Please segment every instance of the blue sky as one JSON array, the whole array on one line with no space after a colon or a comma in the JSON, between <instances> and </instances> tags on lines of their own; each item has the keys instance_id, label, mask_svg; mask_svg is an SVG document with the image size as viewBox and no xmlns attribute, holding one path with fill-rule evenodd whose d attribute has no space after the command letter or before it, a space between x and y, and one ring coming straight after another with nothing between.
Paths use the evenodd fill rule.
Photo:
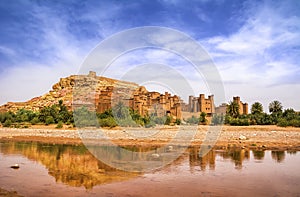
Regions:
<instances>
[{"instance_id":1,"label":"blue sky","mask_svg":"<svg viewBox=\"0 0 300 197\"><path fill-rule=\"evenodd\" d=\"M48 0L42 1L15 0L15 1L0 0L0 89L1 93L0 105L10 101L24 101L43 94L50 90L52 85L62 77L78 73L80 66L91 50L103 40L121 31L132 28L144 26L158 26L176 29L192 37L209 53L219 71L223 81L225 90L225 102L229 101L233 96L240 95L242 100L251 104L256 101L262 102L266 111L269 102L276 99L280 100L286 109L290 107L300 111L300 64L300 13L300 1L250 1L200 0L180 1L176 0L138 1L73 1L69 0L63 1ZM155 59L161 59L164 64L170 64L175 61L163 52L147 50L142 57L149 57L148 61ZM134 53L128 58L118 60L126 67L134 58ZM195 90L196 94L201 92L210 93L200 84L199 88ZM195 86L201 83L194 81Z\"/></svg>"}]
</instances>

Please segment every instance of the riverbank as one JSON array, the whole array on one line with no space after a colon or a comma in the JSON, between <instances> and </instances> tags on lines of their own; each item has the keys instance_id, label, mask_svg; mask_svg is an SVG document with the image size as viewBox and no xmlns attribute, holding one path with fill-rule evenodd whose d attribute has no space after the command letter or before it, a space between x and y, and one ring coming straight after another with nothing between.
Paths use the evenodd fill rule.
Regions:
<instances>
[{"instance_id":1,"label":"riverbank","mask_svg":"<svg viewBox=\"0 0 300 197\"><path fill-rule=\"evenodd\" d=\"M212 147L214 145L219 148L225 148L230 147L256 149L285 149L300 150L300 128L289 127L285 127L271 126L223 126L222 128L210 126L165 126L153 128L127 128L101 129L101 131L92 129L79 131L72 129L55 129L51 127L19 129L13 128L0 128L0 141L31 141L61 144L81 144L83 137L85 144L87 141L97 143L101 142L105 143L110 143L112 142L119 145L134 145L138 146L155 145L161 146L167 144L182 145L180 144L199 145L205 144ZM82 136L78 134L82 132ZM102 135L99 137L99 132Z\"/></svg>"}]
</instances>

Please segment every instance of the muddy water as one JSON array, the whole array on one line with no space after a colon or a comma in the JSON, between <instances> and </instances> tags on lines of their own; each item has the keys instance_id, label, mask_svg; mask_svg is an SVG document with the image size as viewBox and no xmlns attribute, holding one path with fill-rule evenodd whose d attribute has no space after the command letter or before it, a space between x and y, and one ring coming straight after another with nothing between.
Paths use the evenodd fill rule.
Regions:
<instances>
[{"instance_id":1,"label":"muddy water","mask_svg":"<svg viewBox=\"0 0 300 197\"><path fill-rule=\"evenodd\" d=\"M293 151L271 151L227 150L212 150L203 157L199 157L199 147L189 147L185 153L171 163L161 168L145 173L137 173L121 171L107 165L97 159L82 145L61 145L37 143L3 142L0 145L0 188L11 191L16 191L19 195L28 196L144 196L300 196L300 153ZM132 150L145 152L156 147L124 147ZM20 164L18 170L9 167L16 163ZM173 147L173 150L168 152L176 151L177 147ZM154 158L158 161L164 158Z\"/></svg>"}]
</instances>

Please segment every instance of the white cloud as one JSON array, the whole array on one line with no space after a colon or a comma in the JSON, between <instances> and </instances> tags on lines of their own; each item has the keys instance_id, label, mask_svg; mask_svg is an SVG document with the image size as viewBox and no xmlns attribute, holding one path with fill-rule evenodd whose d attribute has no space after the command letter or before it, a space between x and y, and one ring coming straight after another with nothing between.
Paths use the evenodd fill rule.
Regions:
<instances>
[{"instance_id":1,"label":"white cloud","mask_svg":"<svg viewBox=\"0 0 300 197\"><path fill-rule=\"evenodd\" d=\"M255 12L250 14L242 27L236 32L227 36L221 36L209 38L205 40L200 41L208 51L214 60L220 72L225 84L226 95L227 99L231 99L232 95L242 95L246 100L251 101L255 98L262 101L266 105L267 100L271 94L273 99L279 99L288 101L286 104L300 110L300 104L296 101L299 97L299 91L291 95L286 83L286 78L296 79L300 69L299 63L300 57L294 52L298 51L293 48L300 48L300 18L296 16L286 16L286 13L282 11L280 6L277 7L272 5L264 4L254 8ZM299 79L291 86L296 89L300 88ZM287 99L286 95L293 96Z\"/></svg>"},{"instance_id":2,"label":"white cloud","mask_svg":"<svg viewBox=\"0 0 300 197\"><path fill-rule=\"evenodd\" d=\"M1 46L0 44L0 53L2 53L8 56L15 56L16 52L12 49L8 47L4 46Z\"/></svg>"},{"instance_id":3,"label":"white cloud","mask_svg":"<svg viewBox=\"0 0 300 197\"><path fill-rule=\"evenodd\" d=\"M83 60L87 48L90 43L83 44L76 41L71 32L68 31L66 22L64 18L59 16L55 17L47 8L35 6L35 11L32 13L35 19L36 25L41 31L32 30L31 34L32 37L36 37L39 43L35 43L36 47L31 52L26 51L22 52L22 49L18 49L17 59L21 61L14 61L16 64L6 68L4 72L1 75L0 91L6 93L0 97L0 104L4 104L8 101L24 101L36 96L42 95L51 89L52 85L58 81L62 77L77 73L80 65ZM13 51L2 47L0 50L4 50L11 55L16 55ZM23 54L30 53L34 56L39 57L39 59L31 58Z\"/></svg>"}]
</instances>

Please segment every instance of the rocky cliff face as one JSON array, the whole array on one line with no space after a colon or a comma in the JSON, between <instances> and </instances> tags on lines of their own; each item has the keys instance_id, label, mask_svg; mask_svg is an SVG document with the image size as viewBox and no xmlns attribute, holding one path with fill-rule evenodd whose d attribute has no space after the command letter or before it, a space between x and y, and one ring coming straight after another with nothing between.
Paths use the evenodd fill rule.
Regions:
<instances>
[{"instance_id":1,"label":"rocky cliff face","mask_svg":"<svg viewBox=\"0 0 300 197\"><path fill-rule=\"evenodd\" d=\"M18 110L23 108L29 110L37 111L41 109L46 106L50 106L59 102L59 100L63 100L63 102L71 111L73 104L73 97L79 102L83 103L87 101L92 102L91 100L95 100L96 96L101 94L101 91L105 90L109 87L116 87L114 86L122 87L125 89L135 89L139 87L136 83L121 81L103 77L96 76L97 73L91 72L87 75L72 75L68 77L60 79L58 83L54 84L49 92L41 96L37 97L25 102L9 102L1 106L0 107L0 111L10 111L14 112ZM87 98L87 94L89 98Z\"/></svg>"},{"instance_id":2,"label":"rocky cliff face","mask_svg":"<svg viewBox=\"0 0 300 197\"><path fill-rule=\"evenodd\" d=\"M133 109L143 116L154 113L160 116L168 115L177 118L181 118L181 111L180 98L175 95L173 96L166 92L163 94L156 92L148 92L146 88L135 83L111 79L109 78L96 76L96 73L91 71L88 75L73 75L66 78L61 78L59 82L53 85L52 89L44 95L37 97L25 102L10 102L0 107L0 111L10 111L14 112L23 108L28 110L37 111L47 106L50 106L54 104L58 104L59 100L62 100L65 106L66 105L70 111L75 108L84 106L90 109L101 113L111 108L121 101L127 106Z\"/></svg>"}]
</instances>

